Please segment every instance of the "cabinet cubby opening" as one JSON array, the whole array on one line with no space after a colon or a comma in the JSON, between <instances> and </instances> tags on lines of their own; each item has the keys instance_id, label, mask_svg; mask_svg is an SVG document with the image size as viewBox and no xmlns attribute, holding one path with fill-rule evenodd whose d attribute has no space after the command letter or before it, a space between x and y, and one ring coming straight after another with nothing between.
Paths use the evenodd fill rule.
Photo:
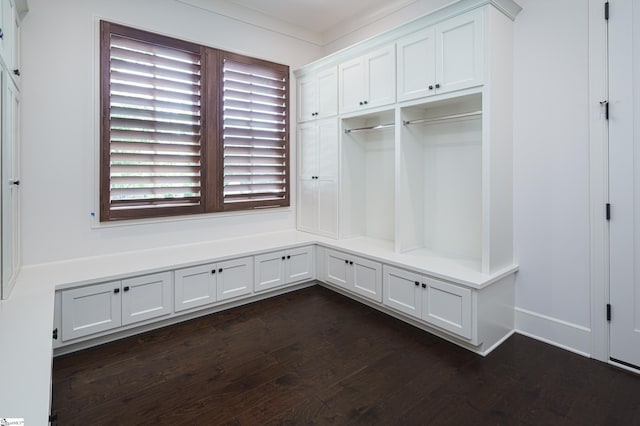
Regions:
<instances>
[{"instance_id":1,"label":"cabinet cubby opening","mask_svg":"<svg viewBox=\"0 0 640 426\"><path fill-rule=\"evenodd\" d=\"M483 165L482 130L482 95L478 93L457 98L405 107L401 108L400 115L403 124L400 131L399 166L398 242L396 246L399 252L427 256L454 263L478 271L482 269L483 199L482 169Z\"/></svg>"},{"instance_id":2,"label":"cabinet cubby opening","mask_svg":"<svg viewBox=\"0 0 640 426\"><path fill-rule=\"evenodd\" d=\"M395 208L395 109L341 120L342 122L342 153L343 157L342 186L343 238L364 237L391 242L395 241ZM363 131L343 132L348 129L368 129Z\"/></svg>"}]
</instances>

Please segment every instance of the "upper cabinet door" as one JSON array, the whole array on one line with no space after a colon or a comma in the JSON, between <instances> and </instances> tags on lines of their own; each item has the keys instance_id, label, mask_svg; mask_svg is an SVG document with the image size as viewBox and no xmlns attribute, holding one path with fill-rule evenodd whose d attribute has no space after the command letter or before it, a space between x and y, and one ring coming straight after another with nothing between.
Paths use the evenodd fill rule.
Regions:
<instances>
[{"instance_id":1,"label":"upper cabinet door","mask_svg":"<svg viewBox=\"0 0 640 426\"><path fill-rule=\"evenodd\" d=\"M394 103L396 95L395 70L395 43L383 48L346 62L339 65L339 99L340 113L346 113Z\"/></svg>"},{"instance_id":2,"label":"upper cabinet door","mask_svg":"<svg viewBox=\"0 0 640 426\"><path fill-rule=\"evenodd\" d=\"M318 72L316 83L317 81L317 110L314 119L322 118L336 115L338 111L338 81L337 68L333 67L319 73Z\"/></svg>"},{"instance_id":3,"label":"upper cabinet door","mask_svg":"<svg viewBox=\"0 0 640 426\"><path fill-rule=\"evenodd\" d=\"M365 80L367 83L367 95L364 100L365 106L370 108L394 103L396 99L396 77L395 44L392 44L382 49L373 52L366 56L366 71Z\"/></svg>"},{"instance_id":4,"label":"upper cabinet door","mask_svg":"<svg viewBox=\"0 0 640 426\"><path fill-rule=\"evenodd\" d=\"M299 79L297 84L298 106L298 121L301 122L313 119L315 118L315 114L317 107L317 85L315 77L307 77Z\"/></svg>"},{"instance_id":5,"label":"upper cabinet door","mask_svg":"<svg viewBox=\"0 0 640 426\"><path fill-rule=\"evenodd\" d=\"M452 18L436 26L436 62L437 66L436 73L436 83L439 93L447 92L475 86L483 83L484 66L483 37L483 20L482 9Z\"/></svg>"},{"instance_id":6,"label":"upper cabinet door","mask_svg":"<svg viewBox=\"0 0 640 426\"><path fill-rule=\"evenodd\" d=\"M436 75L435 52L435 31L432 27L409 35L401 39L397 43L397 91L398 101L402 101L424 97L435 93Z\"/></svg>"},{"instance_id":7,"label":"upper cabinet door","mask_svg":"<svg viewBox=\"0 0 640 426\"><path fill-rule=\"evenodd\" d=\"M332 67L315 74L303 77L298 82L297 88L298 98L298 121L301 122L332 116L337 114L338 96L338 80L336 67Z\"/></svg>"},{"instance_id":8,"label":"upper cabinet door","mask_svg":"<svg viewBox=\"0 0 640 426\"><path fill-rule=\"evenodd\" d=\"M359 57L339 65L339 97L340 113L355 111L362 108L364 99L366 95L365 90L367 86L364 81L365 69L365 65L364 58Z\"/></svg>"}]
</instances>

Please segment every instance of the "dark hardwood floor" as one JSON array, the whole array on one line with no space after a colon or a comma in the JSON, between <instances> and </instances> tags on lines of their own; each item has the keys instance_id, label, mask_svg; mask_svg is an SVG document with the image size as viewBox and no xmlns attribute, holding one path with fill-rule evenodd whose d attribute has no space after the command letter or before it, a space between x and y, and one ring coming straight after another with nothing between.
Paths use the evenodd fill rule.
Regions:
<instances>
[{"instance_id":1,"label":"dark hardwood floor","mask_svg":"<svg viewBox=\"0 0 640 426\"><path fill-rule=\"evenodd\" d=\"M640 425L640 375L632 374L519 335L512 337L486 358L474 354L316 285L310 288L54 359L52 408L58 412L58 425L267 425L271 424L490 425L530 424L535 425Z\"/></svg>"}]
</instances>

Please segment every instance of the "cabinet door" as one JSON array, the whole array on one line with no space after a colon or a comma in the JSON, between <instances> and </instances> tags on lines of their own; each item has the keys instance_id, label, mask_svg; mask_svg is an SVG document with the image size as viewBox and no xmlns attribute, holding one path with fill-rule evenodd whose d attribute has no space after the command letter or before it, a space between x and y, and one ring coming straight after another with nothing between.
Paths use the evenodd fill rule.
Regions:
<instances>
[{"instance_id":1,"label":"cabinet door","mask_svg":"<svg viewBox=\"0 0 640 426\"><path fill-rule=\"evenodd\" d=\"M253 257L247 257L218 263L217 290L217 298L218 302L229 299L245 295L251 294L253 290L254 270L253 271L254 264Z\"/></svg>"},{"instance_id":2,"label":"cabinet door","mask_svg":"<svg viewBox=\"0 0 640 426\"><path fill-rule=\"evenodd\" d=\"M365 63L362 57L343 63L339 65L339 111L342 113L352 112L362 108L362 103L366 97L365 93L368 83L364 82L365 74Z\"/></svg>"},{"instance_id":3,"label":"cabinet door","mask_svg":"<svg viewBox=\"0 0 640 426\"><path fill-rule=\"evenodd\" d=\"M423 292L424 298L422 302L423 309L422 316L424 320L443 329L468 339L472 338L472 301L471 290L454 285L430 279L427 282L428 288L426 292Z\"/></svg>"},{"instance_id":4,"label":"cabinet door","mask_svg":"<svg viewBox=\"0 0 640 426\"><path fill-rule=\"evenodd\" d=\"M1 233L2 239L1 244L2 274L1 278L2 298L7 298L12 289L16 279L20 264L20 185L19 157L20 99L16 88L7 74L3 70L2 74L2 111L1 136L1 197L2 202L1 217Z\"/></svg>"},{"instance_id":5,"label":"cabinet door","mask_svg":"<svg viewBox=\"0 0 640 426\"><path fill-rule=\"evenodd\" d=\"M298 177L311 178L318 174L318 128L315 122L299 125L297 129L299 158L298 163Z\"/></svg>"},{"instance_id":6,"label":"cabinet door","mask_svg":"<svg viewBox=\"0 0 640 426\"><path fill-rule=\"evenodd\" d=\"M321 235L333 238L337 238L338 230L338 185L336 179L323 179L316 182L316 223L314 232Z\"/></svg>"},{"instance_id":7,"label":"cabinet door","mask_svg":"<svg viewBox=\"0 0 640 426\"><path fill-rule=\"evenodd\" d=\"M298 221L297 226L299 230L316 233L317 229L317 197L318 193L316 188L318 184L314 178L304 178L300 178L298 182Z\"/></svg>"},{"instance_id":8,"label":"cabinet door","mask_svg":"<svg viewBox=\"0 0 640 426\"><path fill-rule=\"evenodd\" d=\"M61 307L62 317L62 340L66 341L116 328L121 325L121 282L117 281L62 291L62 303Z\"/></svg>"},{"instance_id":9,"label":"cabinet door","mask_svg":"<svg viewBox=\"0 0 640 426\"><path fill-rule=\"evenodd\" d=\"M318 171L315 188L316 192L314 199L315 203L314 207L315 211L315 232L321 235L336 238L338 230L338 126L337 119L332 118L318 121L317 125L318 129L318 150Z\"/></svg>"},{"instance_id":10,"label":"cabinet door","mask_svg":"<svg viewBox=\"0 0 640 426\"><path fill-rule=\"evenodd\" d=\"M346 289L349 289L349 275L351 271L346 256L342 253L332 250L325 250L325 256L326 278L327 282L337 285Z\"/></svg>"},{"instance_id":11,"label":"cabinet door","mask_svg":"<svg viewBox=\"0 0 640 426\"><path fill-rule=\"evenodd\" d=\"M3 60L9 70L13 70L14 41L15 21L16 17L14 0L2 0L1 11L1 18L0 23L3 34L3 36L0 40L0 54Z\"/></svg>"},{"instance_id":12,"label":"cabinet door","mask_svg":"<svg viewBox=\"0 0 640 426\"><path fill-rule=\"evenodd\" d=\"M483 49L483 19L482 10L464 14L446 21L436 26L436 61L437 65L436 76L436 81L439 85L438 92L442 93L480 85L483 81L484 56Z\"/></svg>"},{"instance_id":13,"label":"cabinet door","mask_svg":"<svg viewBox=\"0 0 640 426\"><path fill-rule=\"evenodd\" d=\"M300 282L300 281L313 279L314 275L314 268L315 260L313 246L293 249L286 252L286 279L287 283Z\"/></svg>"},{"instance_id":14,"label":"cabinet door","mask_svg":"<svg viewBox=\"0 0 640 426\"><path fill-rule=\"evenodd\" d=\"M285 268L286 262L286 257L285 252L281 251L255 256L255 272L254 291L257 292L268 290L286 284Z\"/></svg>"},{"instance_id":15,"label":"cabinet door","mask_svg":"<svg viewBox=\"0 0 640 426\"><path fill-rule=\"evenodd\" d=\"M421 318L422 314L422 302L423 292L421 285L426 280L420 275L388 266L384 266L383 276L384 304L399 311L417 318Z\"/></svg>"},{"instance_id":16,"label":"cabinet door","mask_svg":"<svg viewBox=\"0 0 640 426\"><path fill-rule=\"evenodd\" d=\"M318 100L317 81L315 77L311 76L302 78L298 82L297 86L298 104L298 121L302 122L314 119L316 118L315 114L317 109Z\"/></svg>"},{"instance_id":17,"label":"cabinet door","mask_svg":"<svg viewBox=\"0 0 640 426\"><path fill-rule=\"evenodd\" d=\"M177 312L189 309L214 303L217 299L216 284L217 271L215 264L206 265L182 269L174 271L174 310Z\"/></svg>"},{"instance_id":18,"label":"cabinet door","mask_svg":"<svg viewBox=\"0 0 640 426\"><path fill-rule=\"evenodd\" d=\"M171 272L165 272L154 274L128 279L122 281L122 324L126 325L170 314L172 306L172 276Z\"/></svg>"},{"instance_id":19,"label":"cabinet door","mask_svg":"<svg viewBox=\"0 0 640 426\"><path fill-rule=\"evenodd\" d=\"M385 48L374 52L366 56L366 70L365 81L367 85L366 90L366 95L364 102L367 108L380 106L390 104L396 102L396 78L395 43Z\"/></svg>"},{"instance_id":20,"label":"cabinet door","mask_svg":"<svg viewBox=\"0 0 640 426\"><path fill-rule=\"evenodd\" d=\"M317 84L317 111L315 118L321 118L333 116L337 114L338 106L338 79L336 67L333 67L319 73L316 80Z\"/></svg>"},{"instance_id":21,"label":"cabinet door","mask_svg":"<svg viewBox=\"0 0 640 426\"><path fill-rule=\"evenodd\" d=\"M436 72L435 55L435 30L432 28L428 28L405 37L397 42L397 93L398 101L403 101L428 96L435 93Z\"/></svg>"},{"instance_id":22,"label":"cabinet door","mask_svg":"<svg viewBox=\"0 0 640 426\"><path fill-rule=\"evenodd\" d=\"M382 267L380 263L371 261L366 259L358 258L353 257L349 262L349 265L352 270L352 277L353 281L352 286L353 291L360 295L379 302L382 302Z\"/></svg>"}]
</instances>

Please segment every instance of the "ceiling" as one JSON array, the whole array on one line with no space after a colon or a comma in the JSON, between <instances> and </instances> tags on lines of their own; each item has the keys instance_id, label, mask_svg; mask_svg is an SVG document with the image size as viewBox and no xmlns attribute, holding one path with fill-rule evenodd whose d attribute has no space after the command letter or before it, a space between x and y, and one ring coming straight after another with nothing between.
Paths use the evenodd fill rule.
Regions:
<instances>
[{"instance_id":1,"label":"ceiling","mask_svg":"<svg viewBox=\"0 0 640 426\"><path fill-rule=\"evenodd\" d=\"M322 46L338 38L402 9L419 0L176 0L183 3L256 26L291 36Z\"/></svg>"},{"instance_id":2,"label":"ceiling","mask_svg":"<svg viewBox=\"0 0 640 426\"><path fill-rule=\"evenodd\" d=\"M392 12L414 1L400 0L225 0L227 1L265 14L277 19L306 28L319 33L325 33L342 23L358 17L371 16Z\"/></svg>"}]
</instances>

